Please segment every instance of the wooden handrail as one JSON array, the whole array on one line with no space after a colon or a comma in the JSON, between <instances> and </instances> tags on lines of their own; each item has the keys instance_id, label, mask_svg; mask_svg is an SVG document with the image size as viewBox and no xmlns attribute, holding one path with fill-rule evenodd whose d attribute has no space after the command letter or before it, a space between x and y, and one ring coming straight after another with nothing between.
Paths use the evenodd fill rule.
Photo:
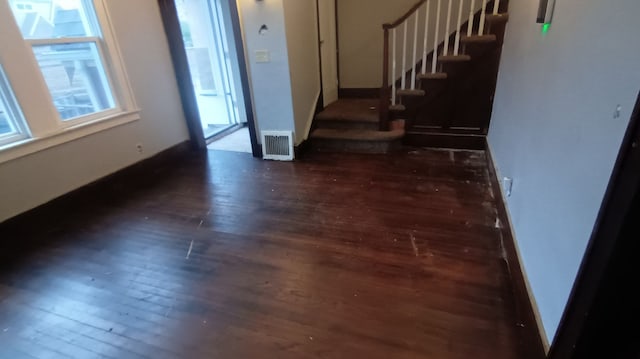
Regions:
<instances>
[{"instance_id":1,"label":"wooden handrail","mask_svg":"<svg viewBox=\"0 0 640 359\"><path fill-rule=\"evenodd\" d=\"M391 23L389 23L383 24L383 29L392 29L397 27L405 21L423 5L428 0L421 0L413 6L410 10L397 20Z\"/></svg>"}]
</instances>

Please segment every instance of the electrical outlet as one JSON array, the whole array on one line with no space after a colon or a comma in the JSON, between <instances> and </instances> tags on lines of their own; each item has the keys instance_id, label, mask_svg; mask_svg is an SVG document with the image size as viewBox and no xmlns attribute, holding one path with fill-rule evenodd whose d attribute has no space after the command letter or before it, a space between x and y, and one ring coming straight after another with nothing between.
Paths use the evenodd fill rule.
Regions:
<instances>
[{"instance_id":1,"label":"electrical outlet","mask_svg":"<svg viewBox=\"0 0 640 359\"><path fill-rule=\"evenodd\" d=\"M142 154L144 152L143 145L141 143L137 143L139 144L136 144L136 148L138 153Z\"/></svg>"},{"instance_id":2,"label":"electrical outlet","mask_svg":"<svg viewBox=\"0 0 640 359\"><path fill-rule=\"evenodd\" d=\"M506 197L510 197L512 193L513 181L513 179L509 177L504 177L503 180L503 187Z\"/></svg>"},{"instance_id":3,"label":"electrical outlet","mask_svg":"<svg viewBox=\"0 0 640 359\"><path fill-rule=\"evenodd\" d=\"M621 105L617 105L615 110L614 113L613 118L615 119L619 119L621 117L622 107Z\"/></svg>"}]
</instances>

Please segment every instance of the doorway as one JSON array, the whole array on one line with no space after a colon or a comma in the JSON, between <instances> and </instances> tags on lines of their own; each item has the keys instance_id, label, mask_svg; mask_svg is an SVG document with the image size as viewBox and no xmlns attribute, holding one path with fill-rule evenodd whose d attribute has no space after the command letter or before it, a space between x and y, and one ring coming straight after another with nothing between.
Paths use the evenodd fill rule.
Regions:
<instances>
[{"instance_id":1,"label":"doorway","mask_svg":"<svg viewBox=\"0 0 640 359\"><path fill-rule=\"evenodd\" d=\"M177 18L193 94L203 135L209 149L225 150L252 153L251 133L248 129L248 122L239 59L230 6L228 1L218 0L174 0Z\"/></svg>"}]
</instances>

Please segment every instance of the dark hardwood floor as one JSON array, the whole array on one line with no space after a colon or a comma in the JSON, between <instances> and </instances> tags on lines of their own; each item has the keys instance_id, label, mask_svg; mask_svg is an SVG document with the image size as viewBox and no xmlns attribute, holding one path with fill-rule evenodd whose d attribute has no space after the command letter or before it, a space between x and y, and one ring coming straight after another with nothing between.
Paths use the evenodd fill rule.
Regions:
<instances>
[{"instance_id":1,"label":"dark hardwood floor","mask_svg":"<svg viewBox=\"0 0 640 359\"><path fill-rule=\"evenodd\" d=\"M210 151L208 156L193 155L132 181L113 183L43 208L37 216L0 225L0 358L439 358L527 358L515 317L514 300L504 260L484 154L480 152L408 150L392 155L364 155L311 153L293 164L256 160L248 154Z\"/></svg>"}]
</instances>

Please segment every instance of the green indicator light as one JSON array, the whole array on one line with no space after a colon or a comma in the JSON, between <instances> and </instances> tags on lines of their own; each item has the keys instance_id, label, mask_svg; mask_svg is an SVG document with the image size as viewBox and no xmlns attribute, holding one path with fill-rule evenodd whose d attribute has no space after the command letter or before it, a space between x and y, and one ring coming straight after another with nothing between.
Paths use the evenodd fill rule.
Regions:
<instances>
[{"instance_id":1,"label":"green indicator light","mask_svg":"<svg viewBox=\"0 0 640 359\"><path fill-rule=\"evenodd\" d=\"M542 25L542 33L545 34L549 32L551 24L550 23L546 23Z\"/></svg>"}]
</instances>

